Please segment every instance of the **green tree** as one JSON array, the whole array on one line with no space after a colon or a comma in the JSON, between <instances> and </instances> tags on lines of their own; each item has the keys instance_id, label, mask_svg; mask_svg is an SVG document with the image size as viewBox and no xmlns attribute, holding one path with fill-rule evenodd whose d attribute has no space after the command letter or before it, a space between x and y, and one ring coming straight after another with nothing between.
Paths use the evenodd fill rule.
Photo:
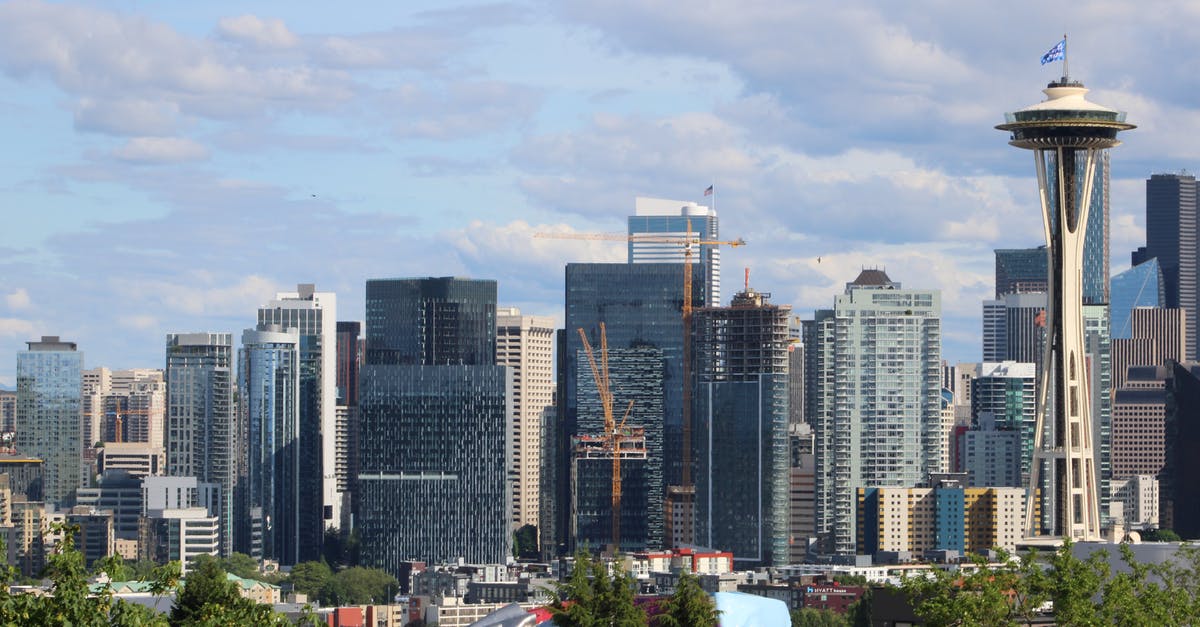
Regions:
<instances>
[{"instance_id":1,"label":"green tree","mask_svg":"<svg viewBox=\"0 0 1200 627\"><path fill-rule=\"evenodd\" d=\"M1178 533L1170 529L1161 529L1142 532L1143 540L1152 542L1180 542L1181 538Z\"/></svg>"},{"instance_id":2,"label":"green tree","mask_svg":"<svg viewBox=\"0 0 1200 627\"><path fill-rule=\"evenodd\" d=\"M361 567L353 567L337 572L324 586L321 593L321 602L331 605L354 605L374 603L391 603L399 588L397 579L383 570Z\"/></svg>"},{"instance_id":3,"label":"green tree","mask_svg":"<svg viewBox=\"0 0 1200 627\"><path fill-rule=\"evenodd\" d=\"M225 572L247 579L261 579L262 576L260 572L259 563L252 557L243 553L234 552L227 557L220 560L220 565Z\"/></svg>"},{"instance_id":4,"label":"green tree","mask_svg":"<svg viewBox=\"0 0 1200 627\"><path fill-rule=\"evenodd\" d=\"M283 616L274 612L270 606L256 603L252 600L241 597L235 584L228 580L217 559L206 556L201 556L193 562L193 569L188 575L177 595L170 617L170 625L177 627L214 627L226 625L261 625L271 627L289 627L293 624Z\"/></svg>"},{"instance_id":5,"label":"green tree","mask_svg":"<svg viewBox=\"0 0 1200 627\"><path fill-rule=\"evenodd\" d=\"M686 571L681 571L679 581L674 593L663 605L663 613L656 617L656 625L668 627L717 626L719 613L713 599L702 589L698 576Z\"/></svg>"},{"instance_id":6,"label":"green tree","mask_svg":"<svg viewBox=\"0 0 1200 627\"><path fill-rule=\"evenodd\" d=\"M634 581L617 563L611 575L603 563L591 559L586 552L578 552L575 558L575 564L567 581L556 584L553 601L549 608L554 617L555 623L561 627L642 626L646 624L647 618L645 612L634 603Z\"/></svg>"},{"instance_id":7,"label":"green tree","mask_svg":"<svg viewBox=\"0 0 1200 627\"><path fill-rule=\"evenodd\" d=\"M813 608L803 608L791 612L791 627L850 627L850 623L845 616L829 610L821 610Z\"/></svg>"},{"instance_id":8,"label":"green tree","mask_svg":"<svg viewBox=\"0 0 1200 627\"><path fill-rule=\"evenodd\" d=\"M120 555L109 555L97 561L93 566L93 570L95 574L105 573L112 581L130 581L135 579L134 569L128 565Z\"/></svg>"},{"instance_id":9,"label":"green tree","mask_svg":"<svg viewBox=\"0 0 1200 627\"><path fill-rule=\"evenodd\" d=\"M291 584L296 592L307 594L312 599L318 598L324 588L334 576L329 566L323 561L311 561L300 563L293 567L286 581Z\"/></svg>"},{"instance_id":10,"label":"green tree","mask_svg":"<svg viewBox=\"0 0 1200 627\"><path fill-rule=\"evenodd\" d=\"M1034 572L1038 567L1034 564L1035 554L1031 552L1019 560L1012 560L1001 550L998 565L991 565L981 556L973 556L970 567L952 571L937 568L905 577L901 586L917 614L931 627L943 627L977 625L1010 625L1030 615L1044 602L1048 595L1043 586L1030 585L1036 582Z\"/></svg>"},{"instance_id":11,"label":"green tree","mask_svg":"<svg viewBox=\"0 0 1200 627\"><path fill-rule=\"evenodd\" d=\"M206 556L201 556L195 560L182 588L178 593L171 614L171 625L184 625L201 623L214 613L216 608L234 605L241 599L234 584L226 579L226 573L221 567L217 559Z\"/></svg>"},{"instance_id":12,"label":"green tree","mask_svg":"<svg viewBox=\"0 0 1200 627\"><path fill-rule=\"evenodd\" d=\"M539 549L537 540L538 534L536 526L527 524L522 526L515 531L513 535L513 557L519 559L537 559L539 555Z\"/></svg>"}]
</instances>

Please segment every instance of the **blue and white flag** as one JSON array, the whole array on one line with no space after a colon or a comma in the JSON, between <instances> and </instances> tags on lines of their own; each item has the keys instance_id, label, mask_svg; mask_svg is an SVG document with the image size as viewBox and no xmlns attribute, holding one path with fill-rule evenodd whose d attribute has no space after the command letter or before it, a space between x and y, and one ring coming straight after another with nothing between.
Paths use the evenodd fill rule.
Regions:
<instances>
[{"instance_id":1,"label":"blue and white flag","mask_svg":"<svg viewBox=\"0 0 1200 627\"><path fill-rule=\"evenodd\" d=\"M1066 39L1064 38L1041 57L1041 64L1043 65L1058 60L1064 59L1065 55L1065 51Z\"/></svg>"}]
</instances>

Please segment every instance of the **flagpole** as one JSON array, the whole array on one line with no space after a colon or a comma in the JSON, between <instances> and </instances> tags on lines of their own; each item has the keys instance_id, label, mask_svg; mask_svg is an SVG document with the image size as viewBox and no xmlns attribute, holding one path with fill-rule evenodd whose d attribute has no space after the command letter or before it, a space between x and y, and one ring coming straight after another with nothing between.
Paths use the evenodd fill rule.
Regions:
<instances>
[{"instance_id":1,"label":"flagpole","mask_svg":"<svg viewBox=\"0 0 1200 627\"><path fill-rule=\"evenodd\" d=\"M1063 82L1065 83L1069 81L1068 61L1067 52L1067 35L1068 34L1064 33L1063 42Z\"/></svg>"}]
</instances>

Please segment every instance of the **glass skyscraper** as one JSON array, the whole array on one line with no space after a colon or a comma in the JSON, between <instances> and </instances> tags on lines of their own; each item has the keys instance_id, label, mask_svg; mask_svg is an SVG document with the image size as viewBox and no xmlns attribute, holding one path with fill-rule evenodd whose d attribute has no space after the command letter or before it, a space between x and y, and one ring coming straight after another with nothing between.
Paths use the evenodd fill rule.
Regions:
<instances>
[{"instance_id":1,"label":"glass skyscraper","mask_svg":"<svg viewBox=\"0 0 1200 627\"><path fill-rule=\"evenodd\" d=\"M641 395L614 389L614 404L624 406L630 400L635 401L628 425L646 427L648 456L661 460L661 475L655 476L653 461L648 468L647 479L664 489L681 481L682 433L683 265L675 263L597 264L599 263L567 264L566 270L565 347L560 374L563 384L563 417L556 444L558 459L555 485L559 504L571 503L569 474L572 437L589 434L586 430L602 424L603 417L580 406L581 398L596 392L577 330L582 329L597 349L600 323L605 323L610 351L610 370L626 368L617 356L622 349L650 348L661 352L660 368L639 375L661 383L661 387ZM702 265L696 264L692 267L694 286L692 302L695 307L702 307L707 300ZM556 529L560 544L569 536L571 511L561 506L556 509L557 519ZM651 547L661 546L664 530L660 523L649 529ZM661 444L649 442L651 435L660 428L662 435ZM659 402L662 412L652 411Z\"/></svg>"},{"instance_id":2,"label":"glass skyscraper","mask_svg":"<svg viewBox=\"0 0 1200 627\"><path fill-rule=\"evenodd\" d=\"M719 222L715 209L692 202L653 198L637 197L635 201L635 215L628 218L628 235L659 235L682 239L686 238L690 222L691 233L698 239L717 240L719 236ZM682 263L686 259L684 247L674 242L641 242L631 240L628 245L628 263ZM706 287L706 305L715 307L721 305L720 279L720 246L702 245L693 254L693 263L703 266L704 280Z\"/></svg>"},{"instance_id":3,"label":"glass skyscraper","mask_svg":"<svg viewBox=\"0 0 1200 627\"><path fill-rule=\"evenodd\" d=\"M1145 259L1156 257L1163 275L1166 301L1165 306L1171 308L1182 308L1188 310L1190 330L1200 329L1200 231L1200 219L1197 202L1197 182L1195 176L1187 173L1172 174L1154 174L1146 182L1146 249L1140 256ZM1193 333L1188 358L1194 360L1200 341L1200 333Z\"/></svg>"},{"instance_id":4,"label":"glass skyscraper","mask_svg":"<svg viewBox=\"0 0 1200 627\"><path fill-rule=\"evenodd\" d=\"M1163 276L1157 258L1152 258L1113 276L1111 280L1111 339L1132 339L1132 313L1135 308L1142 307L1165 308L1166 304Z\"/></svg>"},{"instance_id":5,"label":"glass skyscraper","mask_svg":"<svg viewBox=\"0 0 1200 627\"><path fill-rule=\"evenodd\" d=\"M359 407L360 423L357 525L365 563L398 574L401 561L413 559L436 563L463 558L472 563L503 563L510 555L511 494L506 472L510 465L511 375L505 367L495 365L496 327L496 282L448 278L368 280L366 292L367 329L366 360L360 371Z\"/></svg>"},{"instance_id":6,"label":"glass skyscraper","mask_svg":"<svg viewBox=\"0 0 1200 627\"><path fill-rule=\"evenodd\" d=\"M218 484L220 488L219 522L222 554L227 555L232 552L234 536L234 491L239 459L233 394L234 378L232 335L228 333L186 333L168 335L166 343L167 416L166 439L168 476L195 477L200 481Z\"/></svg>"},{"instance_id":7,"label":"glass skyscraper","mask_svg":"<svg viewBox=\"0 0 1200 627\"><path fill-rule=\"evenodd\" d=\"M300 525L302 493L306 501L312 502L312 492L302 492L299 476L302 466L312 465L312 459L302 459L300 441L299 391L300 387L300 335L294 326L284 331L275 325L259 325L258 329L244 331L238 360L240 418L239 432L246 451L246 457L238 488L238 550L260 560L271 559L286 567L298 563L301 544Z\"/></svg>"},{"instance_id":8,"label":"glass skyscraper","mask_svg":"<svg viewBox=\"0 0 1200 627\"><path fill-rule=\"evenodd\" d=\"M83 353L78 351L75 343L62 341L56 336L43 336L40 341L27 342L28 350L17 353L16 384L16 447L21 454L43 459L43 496L46 502L65 507L71 505L80 482L81 458L85 444L82 440L81 413ZM87 441L86 446L91 447L93 443Z\"/></svg>"},{"instance_id":9,"label":"glass skyscraper","mask_svg":"<svg viewBox=\"0 0 1200 627\"><path fill-rule=\"evenodd\" d=\"M306 561L319 559L324 529L340 525L343 496L336 479L337 369L336 340L336 294L329 292L316 292L314 284L299 284L296 292L276 294L275 299L258 310L258 325L276 325L281 329L295 328L299 335L299 388L298 399L299 423L298 454L304 462L300 468L298 478L300 494L306 495L300 507L299 560Z\"/></svg>"},{"instance_id":10,"label":"glass skyscraper","mask_svg":"<svg viewBox=\"0 0 1200 627\"><path fill-rule=\"evenodd\" d=\"M695 543L733 552L735 563L746 567L788 564L789 447L788 430L789 373L788 326L791 307L768 304L766 295L750 290L735 295L729 307L699 309L693 316L695 352L693 407L693 445L697 467L695 489Z\"/></svg>"}]
</instances>

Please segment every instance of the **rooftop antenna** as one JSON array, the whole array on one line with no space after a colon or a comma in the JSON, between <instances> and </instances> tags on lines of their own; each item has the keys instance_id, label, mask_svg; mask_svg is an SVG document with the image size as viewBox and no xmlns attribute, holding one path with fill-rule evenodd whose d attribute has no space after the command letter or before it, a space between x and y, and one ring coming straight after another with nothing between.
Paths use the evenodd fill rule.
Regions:
<instances>
[{"instance_id":1,"label":"rooftop antenna","mask_svg":"<svg viewBox=\"0 0 1200 627\"><path fill-rule=\"evenodd\" d=\"M749 282L750 270L747 266L744 270L745 272L745 291L749 293Z\"/></svg>"}]
</instances>

